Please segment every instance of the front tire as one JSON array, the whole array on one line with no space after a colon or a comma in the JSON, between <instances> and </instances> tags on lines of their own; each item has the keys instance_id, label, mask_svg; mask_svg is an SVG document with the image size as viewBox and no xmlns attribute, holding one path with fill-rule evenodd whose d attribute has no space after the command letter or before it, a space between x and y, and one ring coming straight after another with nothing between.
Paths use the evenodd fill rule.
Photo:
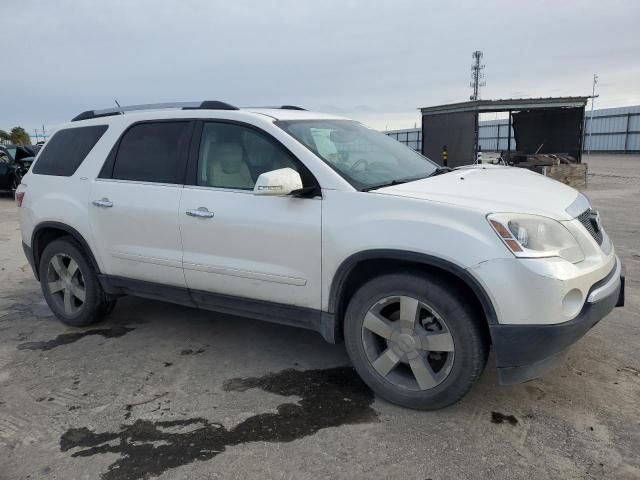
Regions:
<instances>
[{"instance_id":1,"label":"front tire","mask_svg":"<svg viewBox=\"0 0 640 480\"><path fill-rule=\"evenodd\" d=\"M362 378L377 395L393 403L413 409L432 410L443 408L460 400L479 378L486 364L488 353L488 341L479 319L453 285L419 273L403 274L386 274L372 279L357 290L347 308L344 325L345 344L352 363Z\"/></svg>"},{"instance_id":2,"label":"front tire","mask_svg":"<svg viewBox=\"0 0 640 480\"><path fill-rule=\"evenodd\" d=\"M39 273L42 291L49 306L58 319L68 325L79 327L91 325L101 320L113 309L115 300L108 297L104 292L101 287L94 269L77 243L70 238L65 237L53 241L47 245L41 256L39 268Z\"/></svg>"}]
</instances>

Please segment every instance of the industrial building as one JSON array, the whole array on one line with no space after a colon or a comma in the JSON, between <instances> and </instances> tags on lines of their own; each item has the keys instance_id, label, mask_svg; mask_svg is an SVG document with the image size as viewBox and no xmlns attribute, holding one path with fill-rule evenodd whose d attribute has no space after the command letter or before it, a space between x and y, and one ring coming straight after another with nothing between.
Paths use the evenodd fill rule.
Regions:
<instances>
[{"instance_id":1,"label":"industrial building","mask_svg":"<svg viewBox=\"0 0 640 480\"><path fill-rule=\"evenodd\" d=\"M590 112L586 112L583 151L614 153L640 153L640 105L624 107L601 109L594 110L592 122ZM509 141L507 136L508 124L508 118L479 121L479 144L484 152L506 151ZM422 128L413 128L412 129L392 130L384 132L388 135L415 150L422 152ZM512 152L517 149L512 128L510 132L511 139L510 143Z\"/></svg>"}]
</instances>

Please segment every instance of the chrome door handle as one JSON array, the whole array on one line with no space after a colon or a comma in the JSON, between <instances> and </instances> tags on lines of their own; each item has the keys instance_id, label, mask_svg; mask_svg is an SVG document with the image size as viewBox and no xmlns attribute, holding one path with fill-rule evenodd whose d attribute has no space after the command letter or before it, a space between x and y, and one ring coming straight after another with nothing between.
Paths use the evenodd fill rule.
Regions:
<instances>
[{"instance_id":1,"label":"chrome door handle","mask_svg":"<svg viewBox=\"0 0 640 480\"><path fill-rule=\"evenodd\" d=\"M200 207L196 209L187 210L185 213L189 216L201 218L210 218L214 217L214 212L209 211L206 207Z\"/></svg>"},{"instance_id":2,"label":"chrome door handle","mask_svg":"<svg viewBox=\"0 0 640 480\"><path fill-rule=\"evenodd\" d=\"M108 198L104 197L102 199L98 200L94 200L92 203L93 205L104 208L109 208L113 206L113 202L111 202Z\"/></svg>"}]
</instances>

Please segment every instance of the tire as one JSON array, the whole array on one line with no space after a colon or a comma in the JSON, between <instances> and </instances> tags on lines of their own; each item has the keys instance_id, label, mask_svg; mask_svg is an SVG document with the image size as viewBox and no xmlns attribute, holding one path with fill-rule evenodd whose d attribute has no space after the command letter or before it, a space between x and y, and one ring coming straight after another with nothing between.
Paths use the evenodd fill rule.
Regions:
<instances>
[{"instance_id":1,"label":"tire","mask_svg":"<svg viewBox=\"0 0 640 480\"><path fill-rule=\"evenodd\" d=\"M12 175L10 179L10 187L12 194L15 194L17 188L21 182L19 178L14 175Z\"/></svg>"},{"instance_id":2,"label":"tire","mask_svg":"<svg viewBox=\"0 0 640 480\"><path fill-rule=\"evenodd\" d=\"M344 333L346 348L353 365L366 384L380 397L392 403L405 407L422 410L434 410L446 407L460 400L478 380L487 362L489 345L488 338L479 318L453 285L419 273L382 275L371 280L358 289L350 300L345 314Z\"/></svg>"},{"instance_id":3,"label":"tire","mask_svg":"<svg viewBox=\"0 0 640 480\"><path fill-rule=\"evenodd\" d=\"M47 303L57 318L67 325L78 327L86 326L99 322L112 310L115 304L115 300L107 296L102 289L98 280L95 270L86 257L81 247L70 237L64 237L55 240L48 244L41 256L39 267L39 273L42 290Z\"/></svg>"}]
</instances>

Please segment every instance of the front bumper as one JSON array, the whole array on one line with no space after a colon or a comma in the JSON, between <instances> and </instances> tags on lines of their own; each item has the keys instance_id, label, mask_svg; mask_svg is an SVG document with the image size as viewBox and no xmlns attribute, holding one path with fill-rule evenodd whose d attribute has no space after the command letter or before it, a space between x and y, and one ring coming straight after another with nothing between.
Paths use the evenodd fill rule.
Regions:
<instances>
[{"instance_id":1,"label":"front bumper","mask_svg":"<svg viewBox=\"0 0 640 480\"><path fill-rule=\"evenodd\" d=\"M560 364L570 346L581 338L597 323L616 307L624 305L624 293L625 277L620 261L616 257L616 264L610 274L592 287L585 303L577 317L569 321L555 324L536 324L532 325L502 324L490 325L491 335L495 352L500 384L522 383L542 376Z\"/></svg>"}]
</instances>

